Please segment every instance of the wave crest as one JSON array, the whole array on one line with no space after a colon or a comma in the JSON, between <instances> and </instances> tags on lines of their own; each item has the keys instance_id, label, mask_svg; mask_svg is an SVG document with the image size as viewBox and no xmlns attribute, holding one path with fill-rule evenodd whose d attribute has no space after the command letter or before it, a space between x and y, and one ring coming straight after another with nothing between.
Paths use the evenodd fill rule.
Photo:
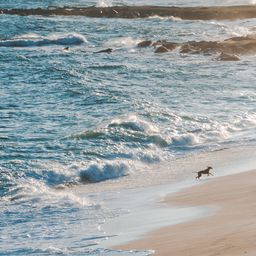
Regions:
<instances>
[{"instance_id":1,"label":"wave crest","mask_svg":"<svg viewBox=\"0 0 256 256\"><path fill-rule=\"evenodd\" d=\"M60 35L58 34L54 34L47 36L42 36L34 34L29 34L14 38L6 40L0 40L0 47L33 47L38 46L59 45L79 45L84 43L88 41L86 39L83 35L75 33L70 33L72 34L64 34Z\"/></svg>"},{"instance_id":2,"label":"wave crest","mask_svg":"<svg viewBox=\"0 0 256 256\"><path fill-rule=\"evenodd\" d=\"M131 115L122 117L112 120L111 123L107 126L110 127L119 127L135 131L142 132L154 133L158 132L158 128L156 127L152 124L142 119L135 115Z\"/></svg>"},{"instance_id":3,"label":"wave crest","mask_svg":"<svg viewBox=\"0 0 256 256\"><path fill-rule=\"evenodd\" d=\"M96 163L92 164L86 169L81 171L80 174L80 178L81 182L88 183L92 183L99 182L111 179L115 179L120 177L127 176L129 173L129 169L130 169L129 165L123 162L117 161L118 162L114 162Z\"/></svg>"},{"instance_id":4,"label":"wave crest","mask_svg":"<svg viewBox=\"0 0 256 256\"><path fill-rule=\"evenodd\" d=\"M136 48L138 44L138 43L142 41L141 39L136 39L129 37L121 37L117 38L114 38L105 43L106 48L107 47L111 47L119 49Z\"/></svg>"},{"instance_id":5,"label":"wave crest","mask_svg":"<svg viewBox=\"0 0 256 256\"><path fill-rule=\"evenodd\" d=\"M94 130L90 130L84 131L80 133L72 135L71 138L88 140L101 141L107 140L115 142L121 142L126 143L126 146L137 147L139 142L143 146L147 146L151 144L155 145L161 148L169 146L169 144L166 140L161 134L158 128L153 123L138 116L133 114L127 115L116 118L107 123L104 127L98 128Z\"/></svg>"},{"instance_id":6,"label":"wave crest","mask_svg":"<svg viewBox=\"0 0 256 256\"><path fill-rule=\"evenodd\" d=\"M196 144L200 142L199 141L198 137L191 133L188 133L188 134L177 136L172 138L172 141L171 141L174 146L184 147L185 146L191 146Z\"/></svg>"}]
</instances>

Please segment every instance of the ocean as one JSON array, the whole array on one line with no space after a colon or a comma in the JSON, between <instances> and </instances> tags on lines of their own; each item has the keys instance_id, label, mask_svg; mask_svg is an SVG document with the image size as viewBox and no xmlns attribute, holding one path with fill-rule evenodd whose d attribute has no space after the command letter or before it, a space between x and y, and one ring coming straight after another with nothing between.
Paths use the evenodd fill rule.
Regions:
<instances>
[{"instance_id":1,"label":"ocean","mask_svg":"<svg viewBox=\"0 0 256 256\"><path fill-rule=\"evenodd\" d=\"M125 207L111 205L111 197L120 199L118 193L124 194L137 187L146 187L171 181L176 182L191 173L190 167L178 168L174 163L184 158L228 148L255 145L256 114L255 55L242 56L239 62L219 62L212 56L193 54L181 56L178 51L165 54L155 54L150 48L138 48L137 44L143 40L166 40L180 42L205 40L210 41L224 40L233 36L255 35L256 19L228 21L189 21L172 17L164 18L154 16L146 19L123 19L91 18L76 16L22 16L0 15L0 208L0 255L149 255L152 251L121 251L104 247L102 241L111 240L111 235L104 230L103 224L130 213ZM0 2L0 8L32 8L52 6L103 6L132 4L126 1L47 0L43 1L7 0ZM170 0L166 1L138 0L131 3L140 5L197 6L252 4L256 1ZM94 53L107 48L113 48L113 53ZM76 187L82 188L83 193L76 193Z\"/></svg>"}]
</instances>

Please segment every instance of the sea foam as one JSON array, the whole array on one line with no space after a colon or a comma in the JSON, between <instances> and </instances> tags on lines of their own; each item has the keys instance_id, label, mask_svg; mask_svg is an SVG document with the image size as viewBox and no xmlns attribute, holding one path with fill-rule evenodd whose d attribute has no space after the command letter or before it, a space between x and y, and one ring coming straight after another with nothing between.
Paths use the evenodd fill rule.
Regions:
<instances>
[{"instance_id":1,"label":"sea foam","mask_svg":"<svg viewBox=\"0 0 256 256\"><path fill-rule=\"evenodd\" d=\"M151 123L141 118L134 114L130 114L130 115L121 116L121 117L113 119L108 126L109 127L120 127L128 129L135 131L145 132L150 133L155 133L159 131L157 127Z\"/></svg>"},{"instance_id":2,"label":"sea foam","mask_svg":"<svg viewBox=\"0 0 256 256\"><path fill-rule=\"evenodd\" d=\"M87 169L81 171L80 174L80 178L82 182L87 183L91 183L103 181L110 179L113 179L121 177L128 175L130 168L129 164L121 161L110 161L108 162L97 162L93 163L87 167Z\"/></svg>"},{"instance_id":3,"label":"sea foam","mask_svg":"<svg viewBox=\"0 0 256 256\"><path fill-rule=\"evenodd\" d=\"M141 39L137 39L130 37L118 37L120 38L115 38L111 39L105 43L106 48L107 47L111 47L125 49L135 48L136 47L138 43L142 41Z\"/></svg>"},{"instance_id":4,"label":"sea foam","mask_svg":"<svg viewBox=\"0 0 256 256\"><path fill-rule=\"evenodd\" d=\"M199 142L199 138L195 135L190 133L187 134L173 137L172 140L172 144L175 146L191 146L198 143Z\"/></svg>"},{"instance_id":5,"label":"sea foam","mask_svg":"<svg viewBox=\"0 0 256 256\"><path fill-rule=\"evenodd\" d=\"M59 45L79 45L84 43L88 41L86 39L83 35L75 33L70 33L72 34L53 34L46 36L42 36L34 34L29 34L18 37L15 37L11 39L5 40L0 40L0 47L33 47L38 46Z\"/></svg>"},{"instance_id":6,"label":"sea foam","mask_svg":"<svg viewBox=\"0 0 256 256\"><path fill-rule=\"evenodd\" d=\"M157 15L152 15L154 16L150 16L146 19L153 20L168 20L177 22L178 21L183 21L182 18L173 16L164 17Z\"/></svg>"},{"instance_id":7,"label":"sea foam","mask_svg":"<svg viewBox=\"0 0 256 256\"><path fill-rule=\"evenodd\" d=\"M110 0L98 0L96 6L97 7L104 7L102 8L107 7L113 6L112 5L112 1Z\"/></svg>"}]
</instances>

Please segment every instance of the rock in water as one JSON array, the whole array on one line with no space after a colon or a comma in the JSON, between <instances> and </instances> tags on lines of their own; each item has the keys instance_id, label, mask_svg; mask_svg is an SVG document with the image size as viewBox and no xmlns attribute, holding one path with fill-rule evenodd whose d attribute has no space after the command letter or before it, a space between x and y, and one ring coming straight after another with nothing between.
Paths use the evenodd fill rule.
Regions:
<instances>
[{"instance_id":1,"label":"rock in water","mask_svg":"<svg viewBox=\"0 0 256 256\"><path fill-rule=\"evenodd\" d=\"M148 40L144 40L146 41L143 41L137 44L139 45L136 46L143 48L144 47L148 47L152 45L152 41Z\"/></svg>"},{"instance_id":2,"label":"rock in water","mask_svg":"<svg viewBox=\"0 0 256 256\"><path fill-rule=\"evenodd\" d=\"M169 51L165 46L162 46L158 47L155 51L155 53L164 53Z\"/></svg>"},{"instance_id":3,"label":"rock in water","mask_svg":"<svg viewBox=\"0 0 256 256\"><path fill-rule=\"evenodd\" d=\"M238 61L240 60L239 56L225 53L222 52L218 57L217 60L224 61Z\"/></svg>"}]
</instances>

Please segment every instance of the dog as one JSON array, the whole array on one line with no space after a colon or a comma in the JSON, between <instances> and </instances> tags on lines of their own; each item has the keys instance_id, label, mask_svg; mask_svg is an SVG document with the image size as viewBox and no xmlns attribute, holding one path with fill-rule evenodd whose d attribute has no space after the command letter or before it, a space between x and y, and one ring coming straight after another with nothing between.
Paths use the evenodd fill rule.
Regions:
<instances>
[{"instance_id":1,"label":"dog","mask_svg":"<svg viewBox=\"0 0 256 256\"><path fill-rule=\"evenodd\" d=\"M211 174L210 171L212 169L214 169L212 167L208 167L205 169L197 172L196 171L197 175L196 179L200 179L200 177L204 174L208 175L206 176L212 175L213 176L212 172Z\"/></svg>"}]
</instances>

